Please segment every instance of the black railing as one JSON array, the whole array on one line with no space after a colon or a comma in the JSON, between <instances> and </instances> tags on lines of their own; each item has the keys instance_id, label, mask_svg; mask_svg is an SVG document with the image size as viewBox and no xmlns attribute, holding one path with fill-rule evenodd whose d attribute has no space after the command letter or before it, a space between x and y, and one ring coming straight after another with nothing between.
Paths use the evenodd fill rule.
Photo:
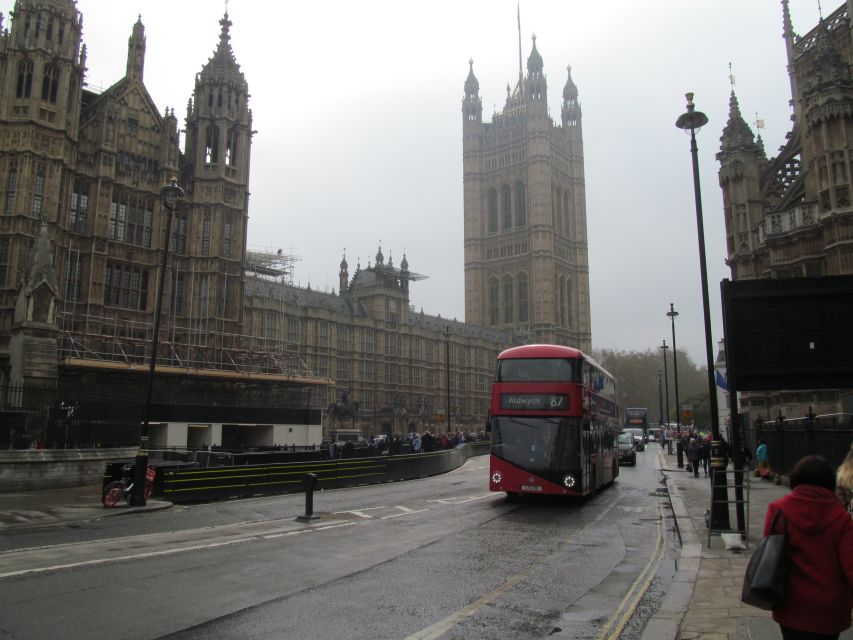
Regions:
<instances>
[{"instance_id":1,"label":"black railing","mask_svg":"<svg viewBox=\"0 0 853 640\"><path fill-rule=\"evenodd\" d=\"M785 419L781 421L758 421L750 429L748 446L754 455L757 440L761 439L767 446L771 470L786 476L801 457L811 454L823 455L835 468L842 463L853 441L853 414L833 414L821 416Z\"/></svg>"},{"instance_id":2,"label":"black railing","mask_svg":"<svg viewBox=\"0 0 853 640\"><path fill-rule=\"evenodd\" d=\"M53 448L79 448L131 446L138 442L142 403L128 399L77 390L70 391L34 385L22 386L0 385L0 449Z\"/></svg>"}]
</instances>

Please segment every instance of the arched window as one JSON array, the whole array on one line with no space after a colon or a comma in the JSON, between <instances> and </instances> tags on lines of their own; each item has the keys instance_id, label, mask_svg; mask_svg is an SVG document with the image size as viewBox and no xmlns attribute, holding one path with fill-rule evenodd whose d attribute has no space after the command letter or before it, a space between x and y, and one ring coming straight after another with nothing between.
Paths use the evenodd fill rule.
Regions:
<instances>
[{"instance_id":1,"label":"arched window","mask_svg":"<svg viewBox=\"0 0 853 640\"><path fill-rule=\"evenodd\" d=\"M34 193L32 207L32 214L37 216L41 214L43 204L45 177L44 170L39 170L36 175L34 186Z\"/></svg>"},{"instance_id":2,"label":"arched window","mask_svg":"<svg viewBox=\"0 0 853 640\"><path fill-rule=\"evenodd\" d=\"M511 191L509 185L503 185L501 192L501 216L502 224L501 226L502 230L507 230L512 228L512 216L511 203L512 205Z\"/></svg>"},{"instance_id":3,"label":"arched window","mask_svg":"<svg viewBox=\"0 0 853 640\"><path fill-rule=\"evenodd\" d=\"M516 213L516 227L522 227L526 226L526 194L524 182L518 181L515 186L516 205L515 209Z\"/></svg>"},{"instance_id":4,"label":"arched window","mask_svg":"<svg viewBox=\"0 0 853 640\"><path fill-rule=\"evenodd\" d=\"M529 318L528 282L527 275L528 274L522 273L517 276L517 286L518 322L528 322Z\"/></svg>"},{"instance_id":5,"label":"arched window","mask_svg":"<svg viewBox=\"0 0 853 640\"><path fill-rule=\"evenodd\" d=\"M555 200L556 210L554 216L556 223L556 228L561 234L564 230L563 220L562 203L562 190L557 186Z\"/></svg>"},{"instance_id":6,"label":"arched window","mask_svg":"<svg viewBox=\"0 0 853 640\"><path fill-rule=\"evenodd\" d=\"M7 180L6 190L5 207L4 212L7 214L11 214L14 212L15 196L17 184L17 165L13 163L10 167Z\"/></svg>"},{"instance_id":7,"label":"arched window","mask_svg":"<svg viewBox=\"0 0 853 640\"><path fill-rule=\"evenodd\" d=\"M206 164L216 164L218 161L219 130L217 126L213 125L208 125L206 128L206 134L205 153L204 160Z\"/></svg>"},{"instance_id":8,"label":"arched window","mask_svg":"<svg viewBox=\"0 0 853 640\"><path fill-rule=\"evenodd\" d=\"M487 216L488 220L487 224L489 233L496 233L498 228L498 216L497 193L496 189L489 189L487 197Z\"/></svg>"},{"instance_id":9,"label":"arched window","mask_svg":"<svg viewBox=\"0 0 853 640\"><path fill-rule=\"evenodd\" d=\"M512 324L514 319L513 298L513 280L511 276L508 275L504 277L503 284L503 292L504 296L503 300L504 316L503 320L504 324Z\"/></svg>"},{"instance_id":10,"label":"arched window","mask_svg":"<svg viewBox=\"0 0 853 640\"><path fill-rule=\"evenodd\" d=\"M42 86L42 92L41 99L55 104L57 100L58 85L59 77L59 70L57 66L53 64L49 64L45 66Z\"/></svg>"},{"instance_id":11,"label":"arched window","mask_svg":"<svg viewBox=\"0 0 853 640\"><path fill-rule=\"evenodd\" d=\"M235 127L231 127L228 131L225 152L225 162L226 166L233 166L236 161L237 132Z\"/></svg>"},{"instance_id":12,"label":"arched window","mask_svg":"<svg viewBox=\"0 0 853 640\"><path fill-rule=\"evenodd\" d=\"M570 239L575 239L575 234L573 222L573 217L569 205L569 192L565 190L563 197L563 213L565 217L565 230Z\"/></svg>"},{"instance_id":13,"label":"arched window","mask_svg":"<svg viewBox=\"0 0 853 640\"><path fill-rule=\"evenodd\" d=\"M19 63L18 73L16 93L16 97L21 98L29 98L31 94L33 74L33 62L29 60L24 60Z\"/></svg>"},{"instance_id":14,"label":"arched window","mask_svg":"<svg viewBox=\"0 0 853 640\"><path fill-rule=\"evenodd\" d=\"M565 287L565 278L561 276L558 280L558 284L556 288L557 294L558 327L566 327L566 310Z\"/></svg>"},{"instance_id":15,"label":"arched window","mask_svg":"<svg viewBox=\"0 0 853 640\"><path fill-rule=\"evenodd\" d=\"M489 300L489 324L493 326L498 324L500 316L499 295L499 283L496 277L489 280L488 292Z\"/></svg>"},{"instance_id":16,"label":"arched window","mask_svg":"<svg viewBox=\"0 0 853 640\"><path fill-rule=\"evenodd\" d=\"M567 328L573 329L575 325L574 318L576 311L576 305L572 302L574 302L573 284L571 279L567 279L565 287L566 302L567 308Z\"/></svg>"}]
</instances>

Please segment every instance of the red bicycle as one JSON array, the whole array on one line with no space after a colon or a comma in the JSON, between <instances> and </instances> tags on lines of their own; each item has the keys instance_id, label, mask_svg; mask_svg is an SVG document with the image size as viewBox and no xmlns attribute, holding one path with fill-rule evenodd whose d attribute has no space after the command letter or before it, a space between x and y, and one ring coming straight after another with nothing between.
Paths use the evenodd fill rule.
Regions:
<instances>
[{"instance_id":1,"label":"red bicycle","mask_svg":"<svg viewBox=\"0 0 853 640\"><path fill-rule=\"evenodd\" d=\"M129 464L124 467L124 477L120 480L112 481L104 486L102 494L102 503L105 508L113 508L117 506L120 501L125 500L129 503L132 493L134 484L130 476L132 468ZM146 473L146 478L144 492L144 496L146 500L150 498L153 490L153 483L156 476L156 471L152 466L148 466Z\"/></svg>"}]
</instances>

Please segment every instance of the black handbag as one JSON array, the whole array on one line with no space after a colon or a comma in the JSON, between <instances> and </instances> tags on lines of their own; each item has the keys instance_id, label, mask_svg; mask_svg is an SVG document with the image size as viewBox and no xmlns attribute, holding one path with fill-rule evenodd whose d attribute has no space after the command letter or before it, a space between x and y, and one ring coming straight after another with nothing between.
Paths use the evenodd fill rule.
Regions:
<instances>
[{"instance_id":1,"label":"black handbag","mask_svg":"<svg viewBox=\"0 0 853 640\"><path fill-rule=\"evenodd\" d=\"M757 546L748 564L744 578L741 599L744 603L769 611L783 602L787 593L789 561L787 553L788 532L787 521L781 511L777 510L771 522L769 533ZM776 523L780 518L782 523L782 532L776 532Z\"/></svg>"}]
</instances>

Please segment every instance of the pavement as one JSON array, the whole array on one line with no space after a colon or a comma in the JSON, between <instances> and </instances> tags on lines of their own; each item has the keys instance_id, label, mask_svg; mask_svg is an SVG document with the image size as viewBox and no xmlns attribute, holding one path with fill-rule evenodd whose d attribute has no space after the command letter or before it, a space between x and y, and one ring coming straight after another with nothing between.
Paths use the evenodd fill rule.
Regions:
<instances>
[{"instance_id":1,"label":"pavement","mask_svg":"<svg viewBox=\"0 0 853 640\"><path fill-rule=\"evenodd\" d=\"M670 498L682 546L676 563L677 571L674 581L660 608L647 624L641 640L783 640L778 625L771 619L771 613L740 602L743 577L752 552L763 536L764 518L768 505L790 491L785 477L780 484L749 476L748 485L744 487L745 511L748 533L745 550L726 549L723 537L716 533L710 536L705 514L711 505L711 482L701 470L698 478L678 467L676 455L668 455L663 448L653 445L647 451L658 455ZM853 629L849 629L840 635L840 640L853 640ZM735 507L730 503L730 524L736 526ZM734 488L728 488L729 499L734 501Z\"/></svg>"},{"instance_id":2,"label":"pavement","mask_svg":"<svg viewBox=\"0 0 853 640\"><path fill-rule=\"evenodd\" d=\"M681 542L674 581L659 609L647 623L641 640L781 640L781 633L768 612L741 603L740 598L743 576L752 551L762 536L764 515L769 504L789 491L785 483L779 484L749 477L745 511L748 528L747 548L743 550L727 550L721 535L715 533L709 537L705 513L710 509L711 495L710 480L701 473L698 479L677 466L677 458L652 443L645 455L658 455ZM91 486L0 494L0 533L11 528L42 526L70 526L95 519L170 508L171 502L149 499L144 507L119 506L108 510L100 504L101 487L99 483ZM840 635L841 640L853 640L853 628ZM736 523L734 507L730 505L730 521Z\"/></svg>"},{"instance_id":3,"label":"pavement","mask_svg":"<svg viewBox=\"0 0 853 640\"><path fill-rule=\"evenodd\" d=\"M148 499L145 506L130 507L124 502L113 508L105 508L101 503L101 482L91 485L47 490L0 493L0 533L15 528L64 525L73 526L83 522L122 515L166 509L172 506L171 502L153 499Z\"/></svg>"}]
</instances>

